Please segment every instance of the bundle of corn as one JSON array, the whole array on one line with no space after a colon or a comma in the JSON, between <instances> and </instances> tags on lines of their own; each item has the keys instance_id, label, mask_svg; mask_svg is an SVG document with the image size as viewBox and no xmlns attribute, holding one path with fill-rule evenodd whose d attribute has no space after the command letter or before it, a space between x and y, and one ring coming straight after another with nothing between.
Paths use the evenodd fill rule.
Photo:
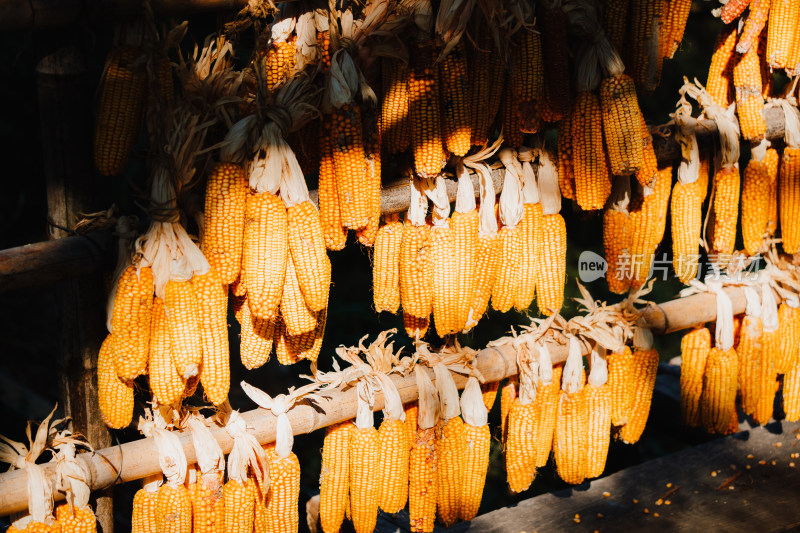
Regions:
<instances>
[{"instance_id":1,"label":"bundle of corn","mask_svg":"<svg viewBox=\"0 0 800 533\"><path fill-rule=\"evenodd\" d=\"M532 163L539 151L524 147L520 147L518 157L521 167L523 214L519 223L521 256L519 267L518 284L514 293L514 308L519 311L524 311L530 307L536 294L537 268L545 268L551 264L552 258L545 258L542 252L541 260L536 245L551 241L545 241L541 238L542 224L542 205L540 201L535 172ZM558 186L556 177L556 191L559 211L560 209L560 195L557 191Z\"/></svg>"},{"instance_id":2,"label":"bundle of corn","mask_svg":"<svg viewBox=\"0 0 800 533\"><path fill-rule=\"evenodd\" d=\"M800 226L797 222L800 218L800 115L796 106L789 101L781 99L777 101L784 113L785 125L785 132L784 139L786 143L780 163L779 189L778 196L780 219L780 229L783 251L789 254L797 253L800 248Z\"/></svg>"},{"instance_id":3,"label":"bundle of corn","mask_svg":"<svg viewBox=\"0 0 800 533\"><path fill-rule=\"evenodd\" d=\"M67 502L60 505L56 508L56 519L63 533L95 533L97 528L97 520L89 504L90 490L89 481L91 477L85 463L77 460L76 451L79 446L89 451L93 451L90 445L78 435L73 435L71 431L65 429L56 435L50 445L53 449L57 450L55 459L56 461L55 490L65 494Z\"/></svg>"},{"instance_id":4,"label":"bundle of corn","mask_svg":"<svg viewBox=\"0 0 800 533\"><path fill-rule=\"evenodd\" d=\"M228 457L228 481L224 484L222 498L224 531L234 533L250 533L254 531L254 525L257 514L256 506L264 507L264 498L267 493L270 483L267 458L264 450L252 434L248 433L247 424L237 411L225 411L221 413L226 431L233 439L233 448ZM259 513L260 517L264 514L263 509Z\"/></svg>"},{"instance_id":5,"label":"bundle of corn","mask_svg":"<svg viewBox=\"0 0 800 533\"><path fill-rule=\"evenodd\" d=\"M619 176L614 179L611 193L603 217L603 239L605 258L607 262L606 280L610 291L617 294L623 294L627 292L630 286L630 278L629 267L631 263L631 248L632 234L631 219L628 213L628 207L630 200L630 178L626 176Z\"/></svg>"},{"instance_id":6,"label":"bundle of corn","mask_svg":"<svg viewBox=\"0 0 800 533\"><path fill-rule=\"evenodd\" d=\"M444 177L440 175L435 178L435 187L426 192L433 205L432 214L432 225L429 238L429 251L431 255L433 299L432 306L434 322L437 334L442 337L459 331L458 309L456 303L459 298L458 290L459 286L457 277L460 267L457 261L454 230L449 223L450 206Z\"/></svg>"},{"instance_id":7,"label":"bundle of corn","mask_svg":"<svg viewBox=\"0 0 800 533\"><path fill-rule=\"evenodd\" d=\"M432 272L432 260L430 248L431 225L426 222L427 200L422 190L428 187L424 180L415 180L411 182L410 192L411 199L408 211L403 224L403 233L399 257L401 302L407 334L412 337L423 337L428 327L428 319L433 307Z\"/></svg>"},{"instance_id":8,"label":"bundle of corn","mask_svg":"<svg viewBox=\"0 0 800 533\"><path fill-rule=\"evenodd\" d=\"M409 454L409 514L411 532L429 533L433 531L437 502L437 477L438 467L436 443L437 439L439 415L439 404L436 391L428 375L424 369L418 366L414 368L419 396L417 424L413 437Z\"/></svg>"},{"instance_id":9,"label":"bundle of corn","mask_svg":"<svg viewBox=\"0 0 800 533\"><path fill-rule=\"evenodd\" d=\"M499 243L496 249L496 255L494 260L498 265L497 277L491 295L492 308L506 313L514 304L519 286L520 267L523 260L523 249L522 240L524 236L523 230L519 225L524 213L522 190L522 168L515 150L510 148L504 148L499 153L499 157L505 168L503 187L500 196L498 213L502 226L498 233Z\"/></svg>"},{"instance_id":10,"label":"bundle of corn","mask_svg":"<svg viewBox=\"0 0 800 533\"><path fill-rule=\"evenodd\" d=\"M269 411L277 417L276 442L266 450L267 467L269 471L268 498L265 514L265 531L282 532L290 532L297 531L299 522L298 507L300 484L300 467L297 457L292 451L294 433L286 413L302 398L315 403L321 399L312 393L320 386L316 383L311 383L294 390L286 395L271 396L243 381L241 385L246 395L260 407Z\"/></svg>"},{"instance_id":11,"label":"bundle of corn","mask_svg":"<svg viewBox=\"0 0 800 533\"><path fill-rule=\"evenodd\" d=\"M475 192L472 180L465 168L464 160L458 160L456 167L458 182L455 209L450 218L449 222L453 232L455 264L457 265L456 274L456 284L454 304L455 310L454 326L456 331L464 330L469 316L471 297L475 292L475 287L478 282L476 278L476 263L478 256L479 214L475 200Z\"/></svg>"},{"instance_id":12,"label":"bundle of corn","mask_svg":"<svg viewBox=\"0 0 800 533\"><path fill-rule=\"evenodd\" d=\"M580 343L574 336L569 335L569 352L564 366L561 383L562 389L556 421L556 429L554 439L554 459L558 474L566 483L581 484L586 477L588 466L587 457L589 430L589 417L587 397L584 391L586 375L583 368Z\"/></svg>"},{"instance_id":13,"label":"bundle of corn","mask_svg":"<svg viewBox=\"0 0 800 533\"><path fill-rule=\"evenodd\" d=\"M51 431L58 431L57 427L64 421L51 419L55 412L55 407L38 427L35 434L32 433L32 421L27 426L28 445L1 436L0 449L0 462L8 463L11 470L19 468L25 470L27 474L28 512L12 522L11 526L7 531L14 533L33 532L50 533L60 533L61 525L53 516L53 503L52 484L51 480L46 479L44 471L36 462L50 443Z\"/></svg>"},{"instance_id":14,"label":"bundle of corn","mask_svg":"<svg viewBox=\"0 0 800 533\"><path fill-rule=\"evenodd\" d=\"M540 224L535 233L535 251L536 249L534 272L537 302L540 312L546 316L560 312L563 304L563 297L566 278L566 263L567 241L565 221L561 215L561 199L557 171L551 155L545 148L534 151L538 156L538 164L536 168L538 187L538 195L542 210Z\"/></svg>"},{"instance_id":15,"label":"bundle of corn","mask_svg":"<svg viewBox=\"0 0 800 533\"><path fill-rule=\"evenodd\" d=\"M467 521L471 520L477 515L481 501L489 464L491 437L488 422L488 414L478 379L472 375L468 380L461 397L461 410L466 444L465 448L463 482L460 490L459 507L459 519Z\"/></svg>"},{"instance_id":16,"label":"bundle of corn","mask_svg":"<svg viewBox=\"0 0 800 533\"><path fill-rule=\"evenodd\" d=\"M188 427L191 433L193 445L196 453L197 463L190 472L190 478L194 477L193 481L189 483L188 488L192 504L193 524L193 533L211 533L221 528L224 522L224 511L222 497L225 469L225 459L217 441L212 435L206 425L207 421L200 414L190 414L184 421L184 425Z\"/></svg>"}]
</instances>

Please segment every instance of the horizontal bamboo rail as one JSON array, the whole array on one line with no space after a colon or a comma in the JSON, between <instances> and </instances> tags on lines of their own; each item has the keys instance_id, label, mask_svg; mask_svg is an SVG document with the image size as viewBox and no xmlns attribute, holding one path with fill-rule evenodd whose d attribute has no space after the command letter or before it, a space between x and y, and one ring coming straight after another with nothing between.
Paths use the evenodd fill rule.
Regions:
<instances>
[{"instance_id":1,"label":"horizontal bamboo rail","mask_svg":"<svg viewBox=\"0 0 800 533\"><path fill-rule=\"evenodd\" d=\"M98 451L94 454L80 454L79 459L85 462L91 476L90 485L94 491L114 484L137 480L159 472L158 453L152 438L144 438ZM654 333L659 334L688 328L714 320L716 316L716 296L709 294L697 294L688 297L666 302L648 309L644 316ZM288 415L295 434L304 434L355 417L357 404L355 388L342 392L332 392L328 401L321 406L325 412L303 402L290 411ZM488 382L496 382L517 373L515 351L510 344L482 349L476 357L476 367ZM22 470L0 474L0 516L24 510L27 505L26 473ZM242 414L259 443L265 444L274 441L277 417L262 409L255 409ZM413 374L405 377L392 376L404 403L415 401L417 397L416 383ZM746 302L741 288L729 288L725 290L732 299L734 314L744 312ZM215 427L211 431L225 454L230 452L233 441L224 429ZM551 341L549 345L553 363L563 362L567 355L567 346ZM180 437L189 464L197 460L190 434L184 432ZM383 408L383 395L377 393L374 408L375 412ZM454 378L459 389L465 386L466 378L455 374ZM46 464L46 476L53 476L55 464ZM57 494L56 499L64 499Z\"/></svg>"},{"instance_id":2,"label":"horizontal bamboo rail","mask_svg":"<svg viewBox=\"0 0 800 533\"><path fill-rule=\"evenodd\" d=\"M92 233L83 236L69 237L54 241L32 244L0 251L0 293L15 289L48 283L75 276L93 272L114 260L114 244L108 233ZM408 179L399 179L383 185L381 195L381 214L401 213L407 210L410 196ZM665 165L680 157L680 149L672 134L673 126L660 126L653 128L654 147L660 164ZM770 139L781 139L784 133L784 122L782 110L770 107L766 112L768 128L766 136ZM697 132L701 140L716 134L716 124L712 121L701 121ZM502 189L503 168L492 171L492 178L498 195ZM447 189L450 202L455 201L457 184L455 180L447 180ZM478 177L473 173L472 178L476 196L479 195ZM313 203L318 203L318 191L314 190L310 192ZM0 20L2 20L2 7L0 7Z\"/></svg>"}]
</instances>

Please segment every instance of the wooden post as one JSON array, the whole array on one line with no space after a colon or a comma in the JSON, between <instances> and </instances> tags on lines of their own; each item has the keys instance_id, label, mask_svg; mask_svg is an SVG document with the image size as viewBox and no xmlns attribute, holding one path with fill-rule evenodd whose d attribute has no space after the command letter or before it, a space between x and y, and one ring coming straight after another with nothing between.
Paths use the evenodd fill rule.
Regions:
<instances>
[{"instance_id":1,"label":"wooden post","mask_svg":"<svg viewBox=\"0 0 800 533\"><path fill-rule=\"evenodd\" d=\"M93 84L88 74L85 53L78 45L63 45L63 40L59 48L43 57L36 67L41 124L43 156L47 183L49 238L56 239L67 237L70 233L60 228L73 228L78 214L99 208L92 159L92 106ZM66 415L72 417L75 431L82 433L97 450L111 445L110 436L101 418L98 405L96 371L99 348L105 333L104 327L105 293L101 275L80 276L59 282L55 289L61 319L60 352L58 359L61 405ZM113 505L109 490L98 493L93 503L102 533L113 533Z\"/></svg>"}]
</instances>

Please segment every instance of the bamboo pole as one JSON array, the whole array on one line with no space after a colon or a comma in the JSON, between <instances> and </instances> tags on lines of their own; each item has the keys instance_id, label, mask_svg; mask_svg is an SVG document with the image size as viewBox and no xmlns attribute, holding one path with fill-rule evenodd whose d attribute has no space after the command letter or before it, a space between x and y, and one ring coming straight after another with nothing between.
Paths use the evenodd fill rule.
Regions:
<instances>
[{"instance_id":1,"label":"bamboo pole","mask_svg":"<svg viewBox=\"0 0 800 533\"><path fill-rule=\"evenodd\" d=\"M144 438L114 447L100 450L93 454L80 454L79 459L85 462L91 476L90 485L94 491L114 484L136 480L159 472L158 454L152 439ZM644 315L648 326L657 334L688 328L714 320L716 316L715 296L708 294L698 294L671 301L649 308ZM319 409L304 403L297 405L288 415L295 434L304 434L355 417L357 405L355 388L345 391L328 393L329 398ZM517 373L515 351L510 343L481 350L476 357L476 366L487 382L496 382ZM23 470L0 474L0 516L24 510L27 504L26 474ZM258 441L264 445L275 440L277 417L262 409L255 409L242 414ZM417 400L416 382L413 374L405 377L392 376L404 404ZM745 309L744 291L740 288L727 288L726 291L732 300L734 313L742 313ZM225 454L230 452L233 441L223 428L215 427L211 431ZM566 360L568 349L566 345L548 341L553 364ZM179 437L189 464L197 459L190 435L183 432ZM383 409L383 395L378 393L375 400L374 411ZM466 385L466 378L455 374L454 379L460 390ZM52 476L55 466L47 463L44 467L47 476Z\"/></svg>"}]
</instances>

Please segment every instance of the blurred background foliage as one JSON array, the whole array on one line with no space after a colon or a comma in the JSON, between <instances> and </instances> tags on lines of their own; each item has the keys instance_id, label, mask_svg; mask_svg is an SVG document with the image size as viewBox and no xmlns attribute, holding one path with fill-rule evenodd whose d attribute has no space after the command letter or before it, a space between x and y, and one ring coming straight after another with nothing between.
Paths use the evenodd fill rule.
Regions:
<instances>
[{"instance_id":1,"label":"blurred background foliage","mask_svg":"<svg viewBox=\"0 0 800 533\"><path fill-rule=\"evenodd\" d=\"M0 143L6 164L4 193L0 194L0 249L45 240L47 215L44 168L42 162L35 67L39 58L64 38L87 46L91 80L99 80L112 37L111 27L86 27L77 32L7 33L0 36L0 99L8 103L0 114ZM0 405L6 416L0 433L21 441L24 437L24 423L29 418L41 420L58 399L57 360L59 317L55 302L54 285L0 294ZM333 274L326 334L320 359L321 369L329 369L335 346L356 344L364 334L371 338L384 329L399 328L395 345L409 347L400 317L373 312L371 288L371 250L360 247L352 236L344 251L330 253ZM640 95L640 104L649 125L668 122L685 76L705 82L709 61L721 22L710 15L717 2L694 0L682 46L673 60L665 61L660 87L651 96ZM605 474L698 443L707 437L681 428L678 405L655 403L648 426L638 446L612 444ZM248 410L255 407L243 394L238 384L243 379L271 393L284 392L289 385L300 383L298 376L309 371L307 362L282 368L274 357L263 368L247 372L238 360L238 323L229 315L232 370L231 403L235 409ZM564 315L569 319L576 311L578 255L586 249L603 255L601 215L575 212L567 201L562 210L566 221L568 238L568 274ZM493 440L491 464L481 508L481 514L549 490L565 488L550 467L543 469L529 491L514 496L508 492L499 441ZM102 183L102 195L118 206L121 213L144 216L137 204L146 179L144 163L148 141L143 135L124 174ZM317 492L323 431L297 437L294 447L302 466L301 510L306 499ZM490 341L508 333L513 326L529 323L525 315L513 311L503 314L490 310L474 331L460 337L461 343L479 349ZM116 520L120 531L129 530L132 494L139 488L136 482L115 488ZM219 20L216 15L203 15L190 18L190 32L184 44L187 51L216 29ZM650 298L658 303L675 297L682 284L670 273L668 280L658 280ZM663 362L679 355L679 333L655 338ZM609 293L604 278L587 284L594 298L614 303L622 297ZM113 438L123 442L137 438L136 430L114 432ZM494 435L499 432L499 398L490 417ZM671 251L669 223L657 255ZM142 380L136 399L140 413L146 398L146 381ZM240 48L238 54L244 61L251 51ZM189 400L200 405L202 397ZM442 340L429 338L435 346ZM548 139L555 139L554 132L548 132Z\"/></svg>"}]
</instances>

